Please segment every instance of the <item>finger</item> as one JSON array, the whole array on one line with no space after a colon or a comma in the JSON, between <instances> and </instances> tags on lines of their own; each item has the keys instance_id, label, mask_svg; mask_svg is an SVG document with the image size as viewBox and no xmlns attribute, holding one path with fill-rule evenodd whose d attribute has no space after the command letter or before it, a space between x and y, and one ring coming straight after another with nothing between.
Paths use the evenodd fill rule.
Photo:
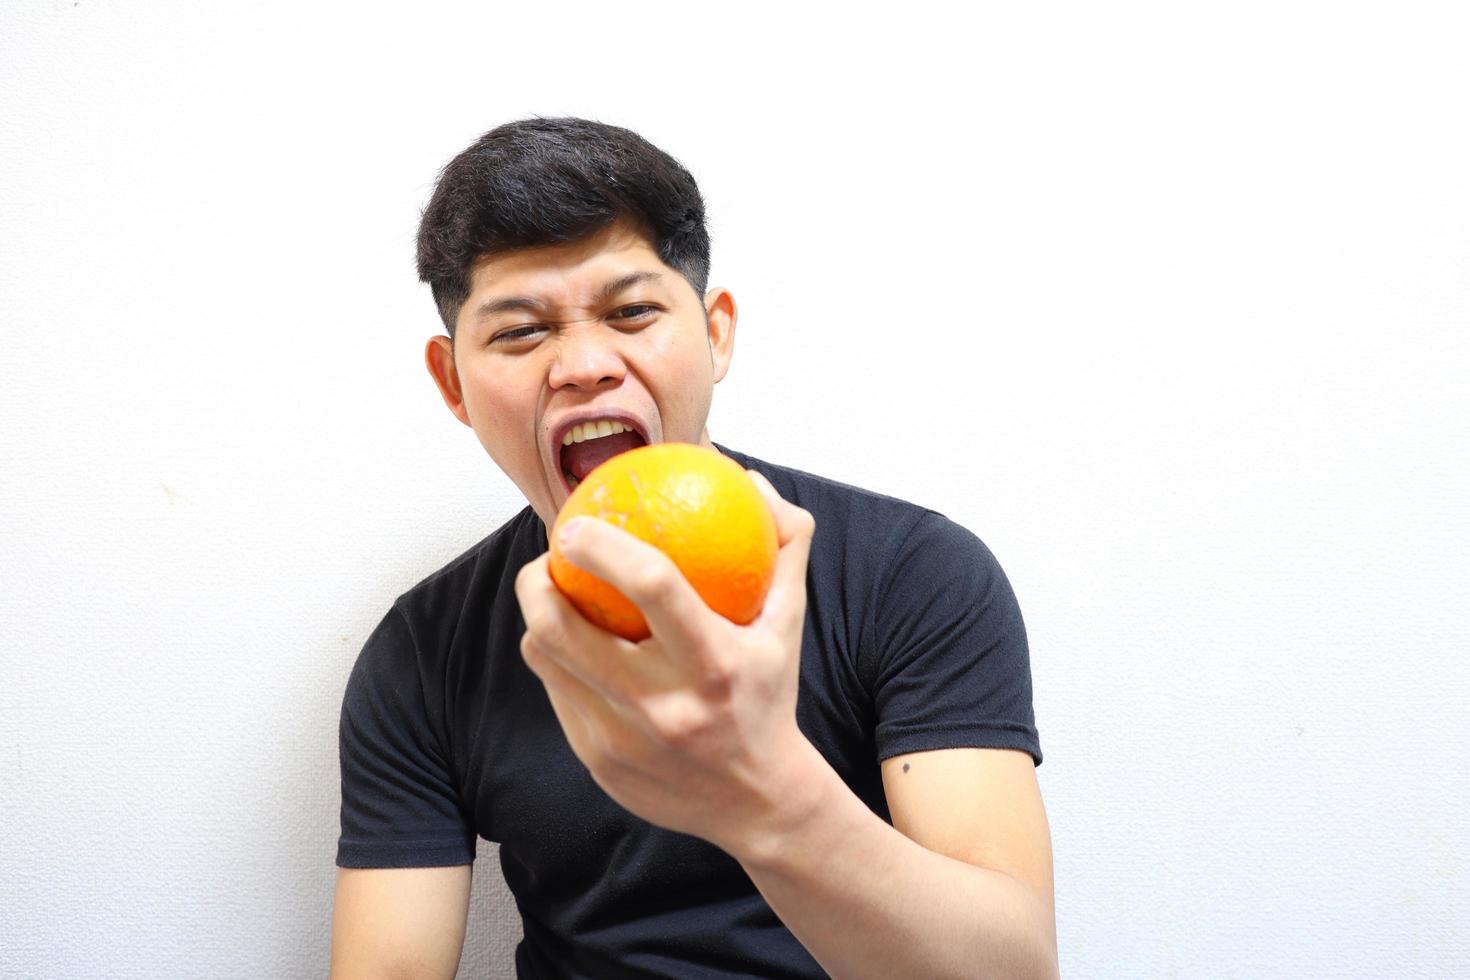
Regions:
<instances>
[{"instance_id":1,"label":"finger","mask_svg":"<svg viewBox=\"0 0 1470 980\"><path fill-rule=\"evenodd\" d=\"M546 653L529 632L522 640L522 656L542 681L553 709L572 749L598 783L607 789L598 774L606 764L613 763L626 772L633 763L630 755L646 736L646 719L614 702L609 701Z\"/></svg>"},{"instance_id":2,"label":"finger","mask_svg":"<svg viewBox=\"0 0 1470 980\"><path fill-rule=\"evenodd\" d=\"M549 556L544 554L522 568L515 581L515 589L529 636L533 636L540 653L596 691L606 700L631 704L642 687L637 678L636 646L595 626L582 615L551 579L547 566Z\"/></svg>"},{"instance_id":3,"label":"finger","mask_svg":"<svg viewBox=\"0 0 1470 980\"><path fill-rule=\"evenodd\" d=\"M559 547L570 561L613 586L638 607L647 621L650 630L663 646L678 649L700 649L710 629L711 616L717 618L674 563L664 552L631 534L604 521L591 518L580 518L568 522L562 529Z\"/></svg>"},{"instance_id":4,"label":"finger","mask_svg":"<svg viewBox=\"0 0 1470 980\"><path fill-rule=\"evenodd\" d=\"M811 517L808 512L782 498L765 476L754 470L746 471L770 507L777 526L778 544L783 545L805 530L810 535L805 520Z\"/></svg>"},{"instance_id":5,"label":"finger","mask_svg":"<svg viewBox=\"0 0 1470 980\"><path fill-rule=\"evenodd\" d=\"M804 620L806 597L806 576L811 545L815 530L815 520L809 512L783 499L763 475L753 470L749 470L751 477L771 507L777 526L779 549L771 588L759 620L799 628Z\"/></svg>"}]
</instances>

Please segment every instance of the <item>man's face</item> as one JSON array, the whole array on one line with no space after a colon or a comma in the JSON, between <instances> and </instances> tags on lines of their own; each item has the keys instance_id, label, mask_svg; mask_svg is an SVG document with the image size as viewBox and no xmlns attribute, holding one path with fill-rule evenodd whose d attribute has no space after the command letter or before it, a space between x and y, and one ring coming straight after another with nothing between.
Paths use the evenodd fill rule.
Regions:
<instances>
[{"instance_id":1,"label":"man's face","mask_svg":"<svg viewBox=\"0 0 1470 980\"><path fill-rule=\"evenodd\" d=\"M683 442L711 445L705 426L714 384L723 378L732 354L736 310L728 291L713 288L702 301L679 273L663 263L647 240L621 221L599 234L574 243L516 250L484 259L472 268L470 293L457 318L455 344L442 335L430 339L426 352L427 365L452 413L473 430L490 456L520 489L542 520L550 526L578 478L606 456L644 443ZM628 431L607 436L619 423Z\"/></svg>"}]
</instances>

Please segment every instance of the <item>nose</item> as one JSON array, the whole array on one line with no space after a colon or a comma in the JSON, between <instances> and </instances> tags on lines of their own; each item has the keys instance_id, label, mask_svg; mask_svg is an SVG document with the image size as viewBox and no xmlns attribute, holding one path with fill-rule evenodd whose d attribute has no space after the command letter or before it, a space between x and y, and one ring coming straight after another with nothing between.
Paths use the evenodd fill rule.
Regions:
<instances>
[{"instance_id":1,"label":"nose","mask_svg":"<svg viewBox=\"0 0 1470 980\"><path fill-rule=\"evenodd\" d=\"M568 387L590 391L606 387L614 387L622 381L626 373L626 367L616 346L616 333L605 329L601 323L593 321L563 327L557 340L556 355L549 372L548 381L553 390Z\"/></svg>"}]
</instances>

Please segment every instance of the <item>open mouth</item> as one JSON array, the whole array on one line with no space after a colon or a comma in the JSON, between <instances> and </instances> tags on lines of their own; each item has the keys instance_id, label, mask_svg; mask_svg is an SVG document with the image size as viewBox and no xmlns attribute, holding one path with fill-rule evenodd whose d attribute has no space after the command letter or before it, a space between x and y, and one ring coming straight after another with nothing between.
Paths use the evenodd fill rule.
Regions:
<instances>
[{"instance_id":1,"label":"open mouth","mask_svg":"<svg viewBox=\"0 0 1470 980\"><path fill-rule=\"evenodd\" d=\"M572 426L565 432L557 449L559 467L569 492L574 489L599 465L618 454L647 444L647 439L632 424L623 420L605 418L585 421Z\"/></svg>"}]
</instances>

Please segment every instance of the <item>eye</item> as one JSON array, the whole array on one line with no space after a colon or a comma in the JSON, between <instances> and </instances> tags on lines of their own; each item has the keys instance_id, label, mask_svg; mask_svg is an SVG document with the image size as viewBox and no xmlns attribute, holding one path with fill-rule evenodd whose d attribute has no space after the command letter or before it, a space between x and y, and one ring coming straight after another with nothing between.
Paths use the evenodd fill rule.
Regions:
<instances>
[{"instance_id":1,"label":"eye","mask_svg":"<svg viewBox=\"0 0 1470 980\"><path fill-rule=\"evenodd\" d=\"M626 324L633 323L648 319L658 312L658 308L648 304L636 304L619 309L610 317L615 323Z\"/></svg>"},{"instance_id":2,"label":"eye","mask_svg":"<svg viewBox=\"0 0 1470 980\"><path fill-rule=\"evenodd\" d=\"M527 324L504 330L494 335L488 342L492 345L510 345L530 339L538 332L547 329L541 324Z\"/></svg>"}]
</instances>

